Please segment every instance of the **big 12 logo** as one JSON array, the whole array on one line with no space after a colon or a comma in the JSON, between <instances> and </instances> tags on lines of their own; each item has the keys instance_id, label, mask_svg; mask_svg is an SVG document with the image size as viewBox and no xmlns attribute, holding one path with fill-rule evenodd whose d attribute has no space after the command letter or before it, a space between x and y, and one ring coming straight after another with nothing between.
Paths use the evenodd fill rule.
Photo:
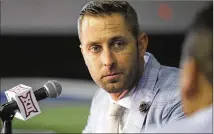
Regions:
<instances>
[{"instance_id":1,"label":"big 12 logo","mask_svg":"<svg viewBox=\"0 0 214 134\"><path fill-rule=\"evenodd\" d=\"M13 100L17 102L19 108L20 109L16 111L15 117L22 120L27 120L41 113L38 103L31 87L21 84L20 84L6 91L5 92L6 96L8 101L12 101Z\"/></svg>"}]
</instances>

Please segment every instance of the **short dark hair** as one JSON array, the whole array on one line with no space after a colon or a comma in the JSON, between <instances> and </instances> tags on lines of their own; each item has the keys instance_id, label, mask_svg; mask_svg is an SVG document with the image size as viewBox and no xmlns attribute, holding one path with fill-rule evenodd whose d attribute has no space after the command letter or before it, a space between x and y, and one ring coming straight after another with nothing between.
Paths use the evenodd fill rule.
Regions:
<instances>
[{"instance_id":1,"label":"short dark hair","mask_svg":"<svg viewBox=\"0 0 214 134\"><path fill-rule=\"evenodd\" d=\"M185 58L192 57L193 57L196 62L199 71L203 73L210 84L214 83L213 82L213 4L210 4L210 5L197 14L195 19L192 24L188 33L188 35L184 44L183 49L182 60L185 60ZM194 42L197 38L198 40L197 42L192 43L193 40ZM201 40L198 38L202 38L202 40Z\"/></svg>"},{"instance_id":2,"label":"short dark hair","mask_svg":"<svg viewBox=\"0 0 214 134\"><path fill-rule=\"evenodd\" d=\"M95 1L91 1L86 4L82 9L80 12L80 15L78 21L78 33L80 37L80 28L81 22L84 16L86 15L93 16L97 16L110 15L113 13L118 13L122 15L127 23L130 27L132 31L133 36L137 39L140 30L139 25L137 14L133 7L126 1L121 1L103 0L99 0Z\"/></svg>"}]
</instances>

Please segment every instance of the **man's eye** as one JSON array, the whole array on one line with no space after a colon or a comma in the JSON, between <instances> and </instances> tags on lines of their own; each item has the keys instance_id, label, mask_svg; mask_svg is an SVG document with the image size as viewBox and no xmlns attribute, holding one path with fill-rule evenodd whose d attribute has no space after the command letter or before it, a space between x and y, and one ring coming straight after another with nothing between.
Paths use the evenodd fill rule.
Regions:
<instances>
[{"instance_id":1,"label":"man's eye","mask_svg":"<svg viewBox=\"0 0 214 134\"><path fill-rule=\"evenodd\" d=\"M99 46L92 46L88 49L92 52L95 53L100 51L101 49L101 47Z\"/></svg>"},{"instance_id":2,"label":"man's eye","mask_svg":"<svg viewBox=\"0 0 214 134\"><path fill-rule=\"evenodd\" d=\"M124 48L125 47L125 43L122 41L117 41L113 43L113 49L120 50Z\"/></svg>"}]
</instances>

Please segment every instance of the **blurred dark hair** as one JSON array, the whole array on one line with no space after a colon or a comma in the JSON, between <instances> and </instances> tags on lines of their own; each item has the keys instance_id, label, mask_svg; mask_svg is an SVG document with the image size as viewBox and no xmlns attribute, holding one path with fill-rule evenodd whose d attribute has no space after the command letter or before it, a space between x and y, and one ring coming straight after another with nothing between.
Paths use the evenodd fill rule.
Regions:
<instances>
[{"instance_id":1,"label":"blurred dark hair","mask_svg":"<svg viewBox=\"0 0 214 134\"><path fill-rule=\"evenodd\" d=\"M203 28L208 30L213 31L213 4L211 4L209 5L200 12L197 15L193 23L192 24L191 29L194 29L195 30Z\"/></svg>"},{"instance_id":2,"label":"blurred dark hair","mask_svg":"<svg viewBox=\"0 0 214 134\"><path fill-rule=\"evenodd\" d=\"M196 17L191 26L185 42L183 48L182 60L185 60L185 58L192 57L195 59L197 66L200 72L202 72L205 76L206 78L209 82L211 85L213 82L213 4L211 4L205 8L196 15Z\"/></svg>"},{"instance_id":3,"label":"blurred dark hair","mask_svg":"<svg viewBox=\"0 0 214 134\"><path fill-rule=\"evenodd\" d=\"M85 15L94 16L101 16L110 15L113 13L118 13L122 15L124 17L125 21L130 27L132 31L133 36L137 39L140 30L139 25L137 14L136 12L133 8L128 2L124 1L100 0L96 0L98 1L91 1L86 4L82 9L80 12L80 15L78 21L78 33L80 37L81 26L81 22L83 19Z\"/></svg>"}]
</instances>

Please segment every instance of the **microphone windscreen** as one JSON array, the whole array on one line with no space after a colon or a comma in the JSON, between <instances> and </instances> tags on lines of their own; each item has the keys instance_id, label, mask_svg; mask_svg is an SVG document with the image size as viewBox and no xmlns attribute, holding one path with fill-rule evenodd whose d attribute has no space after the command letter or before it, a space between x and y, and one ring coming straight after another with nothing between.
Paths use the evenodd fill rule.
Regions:
<instances>
[{"instance_id":1,"label":"microphone windscreen","mask_svg":"<svg viewBox=\"0 0 214 134\"><path fill-rule=\"evenodd\" d=\"M44 86L48 92L50 98L54 98L58 97L61 93L62 91L62 87L60 83L55 80L51 80L47 82Z\"/></svg>"}]
</instances>

